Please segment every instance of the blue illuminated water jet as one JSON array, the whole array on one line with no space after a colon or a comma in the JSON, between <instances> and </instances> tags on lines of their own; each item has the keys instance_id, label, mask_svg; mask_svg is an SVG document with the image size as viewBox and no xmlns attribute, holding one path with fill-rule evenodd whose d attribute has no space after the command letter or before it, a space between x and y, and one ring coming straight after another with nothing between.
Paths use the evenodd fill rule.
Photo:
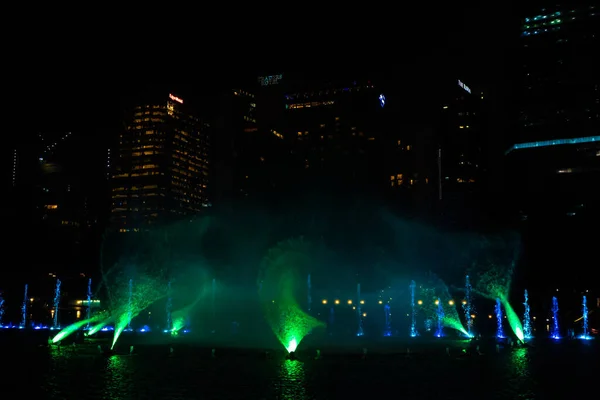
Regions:
<instances>
[{"instance_id":1,"label":"blue illuminated water jet","mask_svg":"<svg viewBox=\"0 0 600 400\"><path fill-rule=\"evenodd\" d=\"M501 339L505 337L504 335L503 328L503 315L502 311L501 302L499 298L496 299L495 311L497 323L497 330L496 337Z\"/></svg>"},{"instance_id":2,"label":"blue illuminated water jet","mask_svg":"<svg viewBox=\"0 0 600 400\"><path fill-rule=\"evenodd\" d=\"M523 302L524 307L523 328L524 339L528 339L532 338L532 332L530 315L530 311L528 291L526 289L524 292L524 304Z\"/></svg>"},{"instance_id":3,"label":"blue illuminated water jet","mask_svg":"<svg viewBox=\"0 0 600 400\"><path fill-rule=\"evenodd\" d=\"M91 311L92 291L92 279L90 278L88 279L87 296L87 304L86 319L89 320L91 319ZM84 329L89 330L90 328L90 322L88 322L86 328Z\"/></svg>"},{"instance_id":4,"label":"blue illuminated water jet","mask_svg":"<svg viewBox=\"0 0 600 400\"><path fill-rule=\"evenodd\" d=\"M444 312L442 303L440 298L438 298L436 302L437 304L437 329L435 335L437 338L443 337L443 321L445 317L445 313Z\"/></svg>"},{"instance_id":5,"label":"blue illuminated water jet","mask_svg":"<svg viewBox=\"0 0 600 400\"><path fill-rule=\"evenodd\" d=\"M3 325L4 313L5 312L4 308L4 304L5 302L3 297L1 293L0 294L0 327L4 326Z\"/></svg>"},{"instance_id":6,"label":"blue illuminated water jet","mask_svg":"<svg viewBox=\"0 0 600 400\"><path fill-rule=\"evenodd\" d=\"M467 332L469 337L472 337L472 331L473 321L471 317L472 313L472 298L471 300L472 284L471 286L469 275L466 275L465 280L465 301L463 304L463 308L466 322L467 326Z\"/></svg>"},{"instance_id":7,"label":"blue illuminated water jet","mask_svg":"<svg viewBox=\"0 0 600 400\"><path fill-rule=\"evenodd\" d=\"M335 322L335 311L333 305L330 309L329 318L329 326L333 326Z\"/></svg>"},{"instance_id":8,"label":"blue illuminated water jet","mask_svg":"<svg viewBox=\"0 0 600 400\"><path fill-rule=\"evenodd\" d=\"M388 337L392 335L391 324L391 308L389 304L384 305L385 319L385 325L384 336Z\"/></svg>"},{"instance_id":9,"label":"blue illuminated water jet","mask_svg":"<svg viewBox=\"0 0 600 400\"><path fill-rule=\"evenodd\" d=\"M358 303L357 309L358 325L357 336L362 336L364 335L363 326L362 314L361 307L361 288L360 284L361 283L357 284L357 305Z\"/></svg>"},{"instance_id":10,"label":"blue illuminated water jet","mask_svg":"<svg viewBox=\"0 0 600 400\"><path fill-rule=\"evenodd\" d=\"M587 299L585 295L584 294L582 301L582 324L583 332L581 336L579 338L584 340L588 340L592 338L589 336L588 315L589 311L588 310L587 303Z\"/></svg>"},{"instance_id":11,"label":"blue illuminated water jet","mask_svg":"<svg viewBox=\"0 0 600 400\"><path fill-rule=\"evenodd\" d=\"M558 316L559 307L558 306L558 301L556 297L552 297L552 305L553 323L551 333L551 338L556 339L560 339L560 334Z\"/></svg>"},{"instance_id":12,"label":"blue illuminated water jet","mask_svg":"<svg viewBox=\"0 0 600 400\"><path fill-rule=\"evenodd\" d=\"M172 292L171 283L170 281L168 282L167 291L166 316L166 323L165 330L169 333L172 329Z\"/></svg>"},{"instance_id":13,"label":"blue illuminated water jet","mask_svg":"<svg viewBox=\"0 0 600 400\"><path fill-rule=\"evenodd\" d=\"M127 330L131 330L131 323L133 316L133 279L129 279L128 292L129 295L128 300L128 319Z\"/></svg>"},{"instance_id":14,"label":"blue illuminated water jet","mask_svg":"<svg viewBox=\"0 0 600 400\"><path fill-rule=\"evenodd\" d=\"M25 284L24 289L24 297L21 310L22 314L21 318L21 322L19 326L22 329L26 327L27 321L27 309L29 299L28 294L28 284Z\"/></svg>"},{"instance_id":15,"label":"blue illuminated water jet","mask_svg":"<svg viewBox=\"0 0 600 400\"><path fill-rule=\"evenodd\" d=\"M58 329L59 327L59 309L61 290L61 283L60 279L57 279L56 282L55 292L54 303L53 329Z\"/></svg>"},{"instance_id":16,"label":"blue illuminated water jet","mask_svg":"<svg viewBox=\"0 0 600 400\"><path fill-rule=\"evenodd\" d=\"M416 326L416 315L415 294L416 284L414 280L412 280L410 285L411 301L411 318L410 337L414 337L418 336L418 334Z\"/></svg>"}]
</instances>

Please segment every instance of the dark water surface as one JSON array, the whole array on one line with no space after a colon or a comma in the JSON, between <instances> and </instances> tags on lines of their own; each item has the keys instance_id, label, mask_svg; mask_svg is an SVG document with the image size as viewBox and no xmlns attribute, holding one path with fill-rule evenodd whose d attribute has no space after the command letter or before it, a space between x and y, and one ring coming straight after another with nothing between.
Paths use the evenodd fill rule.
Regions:
<instances>
[{"instance_id":1,"label":"dark water surface","mask_svg":"<svg viewBox=\"0 0 600 400\"><path fill-rule=\"evenodd\" d=\"M598 343L573 342L540 344L533 348L506 348L497 353L493 344L482 349L482 356L465 356L459 347L451 347L449 357L444 347L407 354L370 354L363 360L360 348L334 353L323 349L323 359L314 360L314 353L299 353L299 361L286 361L283 354L274 354L269 358L259 351L216 350L216 358L212 358L210 349L188 347L176 348L171 356L168 346L136 347L133 355L102 356L94 344L20 350L3 347L0 397L10 394L37 399L105 399L109 400L130 399L324 399L441 399L586 399L597 398L596 383L600 376L600 353Z\"/></svg>"}]
</instances>

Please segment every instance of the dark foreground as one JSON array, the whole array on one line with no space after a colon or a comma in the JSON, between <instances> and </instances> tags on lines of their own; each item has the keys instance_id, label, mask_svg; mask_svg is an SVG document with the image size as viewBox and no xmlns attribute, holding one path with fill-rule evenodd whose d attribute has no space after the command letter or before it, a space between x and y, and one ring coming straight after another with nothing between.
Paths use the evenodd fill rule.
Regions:
<instances>
[{"instance_id":1,"label":"dark foreground","mask_svg":"<svg viewBox=\"0 0 600 400\"><path fill-rule=\"evenodd\" d=\"M407 356L405 346L383 354L370 351L363 360L361 348L322 350L322 359L314 360L314 351L298 352L299 361L286 361L284 353L272 353L268 356L260 350L230 350L217 348L213 359L211 349L191 346L173 346L173 353L168 346L151 345L134 347L134 354L129 356L127 347L119 349L120 355L107 356L98 352L98 343L3 350L1 384L0 393L44 399L105 399L109 400L130 399L324 399L456 399L560 399L593 398L595 377L600 376L599 347L596 341L585 342L573 341L560 343L539 343L533 348L501 348L498 354L493 343L483 344L480 348L482 355L466 355L462 350L464 343L453 342L439 343L425 348L417 346Z\"/></svg>"}]
</instances>

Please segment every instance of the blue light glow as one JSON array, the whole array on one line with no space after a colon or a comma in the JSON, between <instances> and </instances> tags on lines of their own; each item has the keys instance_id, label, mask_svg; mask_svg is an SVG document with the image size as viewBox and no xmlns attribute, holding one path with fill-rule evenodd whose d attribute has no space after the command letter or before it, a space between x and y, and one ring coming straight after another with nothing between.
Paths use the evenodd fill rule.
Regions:
<instances>
[{"instance_id":1,"label":"blue light glow","mask_svg":"<svg viewBox=\"0 0 600 400\"><path fill-rule=\"evenodd\" d=\"M600 136L592 136L590 137L584 137L568 139L558 139L543 141L522 143L511 146L505 153L505 155L515 150L541 147L545 147L561 145L578 144L587 143L600 142Z\"/></svg>"},{"instance_id":2,"label":"blue light glow","mask_svg":"<svg viewBox=\"0 0 600 400\"><path fill-rule=\"evenodd\" d=\"M500 339L501 339L505 338L503 330L503 315L501 306L501 302L499 298L496 299L495 311L497 322L497 330L496 337Z\"/></svg>"},{"instance_id":3,"label":"blue light glow","mask_svg":"<svg viewBox=\"0 0 600 400\"><path fill-rule=\"evenodd\" d=\"M559 309L558 305L558 301L556 297L553 297L552 300L553 326L551 332L551 338L556 339L560 339L560 334L558 318L558 313Z\"/></svg>"},{"instance_id":4,"label":"blue light glow","mask_svg":"<svg viewBox=\"0 0 600 400\"><path fill-rule=\"evenodd\" d=\"M385 106L386 99L384 95L382 94L380 94L379 97L380 104L382 108Z\"/></svg>"}]
</instances>

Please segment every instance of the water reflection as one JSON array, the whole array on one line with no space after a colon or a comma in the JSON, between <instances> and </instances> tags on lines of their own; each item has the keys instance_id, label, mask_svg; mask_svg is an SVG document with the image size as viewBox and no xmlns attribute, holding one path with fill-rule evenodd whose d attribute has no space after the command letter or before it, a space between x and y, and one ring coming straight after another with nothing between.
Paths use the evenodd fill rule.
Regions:
<instances>
[{"instance_id":1,"label":"water reflection","mask_svg":"<svg viewBox=\"0 0 600 400\"><path fill-rule=\"evenodd\" d=\"M517 377L524 378L530 378L530 360L529 353L527 348L519 348L512 351L510 359L510 369L514 372Z\"/></svg>"},{"instance_id":2,"label":"water reflection","mask_svg":"<svg viewBox=\"0 0 600 400\"><path fill-rule=\"evenodd\" d=\"M279 377L278 394L280 399L287 400L301 400L307 398L306 389L306 376L304 364L300 361L296 360L286 360L282 363Z\"/></svg>"},{"instance_id":3,"label":"water reflection","mask_svg":"<svg viewBox=\"0 0 600 400\"><path fill-rule=\"evenodd\" d=\"M118 400L123 399L128 396L131 384L131 380L128 372L127 357L125 356L114 355L106 359L105 374L105 387L103 393L103 398L109 400Z\"/></svg>"}]
</instances>

